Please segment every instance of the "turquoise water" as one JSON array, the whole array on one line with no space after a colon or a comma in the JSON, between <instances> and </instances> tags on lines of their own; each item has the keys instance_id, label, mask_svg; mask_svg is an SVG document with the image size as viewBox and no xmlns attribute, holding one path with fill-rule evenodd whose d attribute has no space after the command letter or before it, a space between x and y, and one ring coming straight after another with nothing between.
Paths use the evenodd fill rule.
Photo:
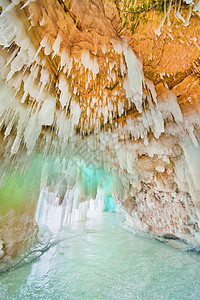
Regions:
<instances>
[{"instance_id":1,"label":"turquoise water","mask_svg":"<svg viewBox=\"0 0 200 300\"><path fill-rule=\"evenodd\" d=\"M121 226L122 218L119 213L104 212L101 218L95 220L91 219L79 222L78 227L73 229L66 229L59 235L59 239L54 243L50 243L42 255L33 261L11 271L4 273L0 276L0 299L95 299L200 299L200 254L193 252L184 252L152 239L136 236L126 231Z\"/></svg>"}]
</instances>

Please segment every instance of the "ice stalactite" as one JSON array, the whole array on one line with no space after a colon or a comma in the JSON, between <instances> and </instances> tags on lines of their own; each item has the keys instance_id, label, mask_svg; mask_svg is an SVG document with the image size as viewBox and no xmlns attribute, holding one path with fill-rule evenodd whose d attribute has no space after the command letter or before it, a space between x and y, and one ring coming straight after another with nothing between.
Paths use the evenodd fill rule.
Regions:
<instances>
[{"instance_id":1,"label":"ice stalactite","mask_svg":"<svg viewBox=\"0 0 200 300\"><path fill-rule=\"evenodd\" d=\"M11 150L11 154L16 154L24 140L29 155L34 149L39 136L43 135L45 138L44 126L59 127L55 122L59 122L54 113L56 103L60 102L62 110L66 111L65 116L62 127L70 123L70 128L75 131L77 130L84 134L86 134L94 130L98 132L101 126L112 120L115 114L123 114L125 102L121 102L121 106L117 107L114 103L118 97L118 91L112 92L112 85L117 86L125 92L127 100L133 102L138 110L142 112L143 93L142 88L144 78L141 65L134 53L126 41L118 41L122 50L121 52L117 51L120 56L120 68L123 68L123 79L120 85L117 80L117 68L118 62L114 59L111 64L108 60L109 51L105 56L105 64L109 71L108 76L104 75L100 80L100 86L96 85L95 81L97 75L101 74L102 62L98 62L98 58L87 50L82 50L79 57L72 57L66 50L62 48L63 38L63 33L59 31L51 47L51 42L47 36L43 37L37 50L34 50L34 46L26 35L24 31L23 25L13 10L11 10L15 17L14 22L10 21L11 15L10 9L4 13L1 17L3 24L9 20L15 34L10 39L10 43L2 42L3 47L7 47L11 44L18 46L8 58L5 50L2 50L2 57L5 57L7 62L4 68L3 79L14 93L11 105L18 105L17 111L24 111L18 115L17 135L14 144ZM49 73L47 57L52 53L45 48L47 47L53 51L52 58L60 58L60 62L57 67L60 72L56 85L56 93L52 93L55 76ZM91 97L88 93L88 104L94 107L89 113L87 104L83 99L88 90L92 90ZM111 91L112 97L105 89L105 85ZM24 121L24 114L27 113L28 122ZM43 50L45 56L43 60L39 57L43 55ZM75 77L79 76L78 82L75 82ZM16 118L14 116L10 116L12 120ZM8 137L8 129L5 136ZM3 97L0 101L5 102ZM33 135L33 139L28 137ZM3 125L7 127L8 123ZM11 107L8 105L7 110Z\"/></svg>"},{"instance_id":2,"label":"ice stalactite","mask_svg":"<svg viewBox=\"0 0 200 300\"><path fill-rule=\"evenodd\" d=\"M182 21L184 24L184 26L188 26L190 21L190 19L193 13L195 13L199 14L199 1L197 0L196 2L191 0L185 0L186 3L188 7L188 11L186 16L185 19L181 13L182 4L182 0L180 0L177 2L177 6L175 10L174 9L172 0L169 1L167 9L167 1L164 1L164 14L162 19L159 25L155 30L156 35L160 36L161 34L161 30L167 18L168 22L167 23L169 27L171 26L170 17L170 13L172 14L174 10L174 15L177 19Z\"/></svg>"}]
</instances>

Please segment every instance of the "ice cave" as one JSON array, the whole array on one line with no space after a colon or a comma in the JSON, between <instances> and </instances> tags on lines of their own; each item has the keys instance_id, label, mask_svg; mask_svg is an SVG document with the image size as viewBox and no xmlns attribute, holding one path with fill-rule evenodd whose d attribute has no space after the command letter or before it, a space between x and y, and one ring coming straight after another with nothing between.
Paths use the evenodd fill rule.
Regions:
<instances>
[{"instance_id":1,"label":"ice cave","mask_svg":"<svg viewBox=\"0 0 200 300\"><path fill-rule=\"evenodd\" d=\"M78 299L125 300L161 299L194 300L200 299L200 0L0 0L0 299L74 300Z\"/></svg>"}]
</instances>

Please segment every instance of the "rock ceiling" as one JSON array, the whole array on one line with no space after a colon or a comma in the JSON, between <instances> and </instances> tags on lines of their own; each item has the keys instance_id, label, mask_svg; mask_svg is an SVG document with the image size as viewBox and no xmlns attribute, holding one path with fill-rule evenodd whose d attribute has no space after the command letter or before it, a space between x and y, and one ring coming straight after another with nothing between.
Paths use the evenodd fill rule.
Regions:
<instances>
[{"instance_id":1,"label":"rock ceiling","mask_svg":"<svg viewBox=\"0 0 200 300\"><path fill-rule=\"evenodd\" d=\"M128 14L134 15L134 11L138 12L142 1L137 2L134 9L127 1L118 1L118 8L120 16L113 1L59 1L26 1L14 1L9 5L5 2L1 18L2 42L1 58L2 70L2 77L16 90L15 95L23 105L32 106L36 103L40 105L47 93L53 94L56 99L56 109L64 112L65 116L76 110L78 115L74 117L74 124L78 133L89 134L115 119L129 111L136 113L141 112L142 108L136 105L134 100L127 96L126 87L124 89L124 82L129 75L127 68L127 59L123 53L119 53L113 49L113 42L122 44L128 42L133 48L139 59L137 68L143 69L139 64L143 63L144 76L152 81L155 85L158 93L162 90L162 82L175 92L183 112L190 110L198 111L199 79L199 60L200 48L198 44L199 38L199 16L193 12L190 20L186 25L182 19L186 20L190 9L190 5L184 5L181 11L183 17L178 19L175 5L167 8L166 21L162 21L163 14L158 8L145 11L145 18L138 23L132 35L123 25L123 21L131 23L131 20L126 20ZM148 89L144 79L142 83L143 95L143 109L146 105L145 100ZM32 82L39 88L37 92L30 91ZM48 120L43 126L52 126L52 120ZM13 12L18 23L13 20ZM20 80L21 72L25 78ZM183 109L185 104L188 109Z\"/></svg>"}]
</instances>

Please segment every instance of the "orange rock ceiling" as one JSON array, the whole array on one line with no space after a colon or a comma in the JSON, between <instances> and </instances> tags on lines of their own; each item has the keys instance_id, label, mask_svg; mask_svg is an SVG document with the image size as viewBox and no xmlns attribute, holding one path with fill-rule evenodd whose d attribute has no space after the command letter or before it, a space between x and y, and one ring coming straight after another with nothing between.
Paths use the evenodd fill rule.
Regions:
<instances>
[{"instance_id":1,"label":"orange rock ceiling","mask_svg":"<svg viewBox=\"0 0 200 300\"><path fill-rule=\"evenodd\" d=\"M47 1L33 2L23 9L19 9L24 5L22 0L18 6L17 11L36 49L39 48L41 40L46 37L48 41L47 47L40 50L39 55L45 60L45 66L52 76L51 91L57 94L56 85L60 70L60 58L48 52L48 46L52 48L58 35L61 39L60 46L60 51L65 50L74 60L71 74L68 79L77 92L82 108L82 119L87 118L86 109L90 107L91 120L96 119L99 107L103 105L103 98L102 91L106 91L105 97L111 99L116 111L111 118L115 119L119 117L117 106L117 101L123 101L126 111L130 110L137 114L134 104L128 104L122 87L124 79L120 69L120 56L112 51L111 39L121 39L126 38L143 64L144 75L157 85L162 82L176 93L182 112L186 114L190 111L199 112L199 65L200 47L198 43L200 39L199 17L196 13L192 15L188 26L184 26L183 22L176 18L173 5L169 14L170 26L167 19L161 29L161 35L157 36L154 31L159 25L163 15L159 10L150 10L146 12L144 22L141 18L138 26L132 35L129 30L122 29L123 17L121 21L114 1ZM88 72L80 72L79 58L83 49L88 50L92 58L97 57L100 71L95 79L93 77L86 87ZM188 8L183 7L182 12L183 18L187 16ZM87 131L93 129L92 121L90 126L85 126ZM92 103L91 97L97 98L96 103ZM109 65L114 64L110 72ZM100 116L101 124L104 122ZM158 94L160 90L158 86L157 90Z\"/></svg>"}]
</instances>

